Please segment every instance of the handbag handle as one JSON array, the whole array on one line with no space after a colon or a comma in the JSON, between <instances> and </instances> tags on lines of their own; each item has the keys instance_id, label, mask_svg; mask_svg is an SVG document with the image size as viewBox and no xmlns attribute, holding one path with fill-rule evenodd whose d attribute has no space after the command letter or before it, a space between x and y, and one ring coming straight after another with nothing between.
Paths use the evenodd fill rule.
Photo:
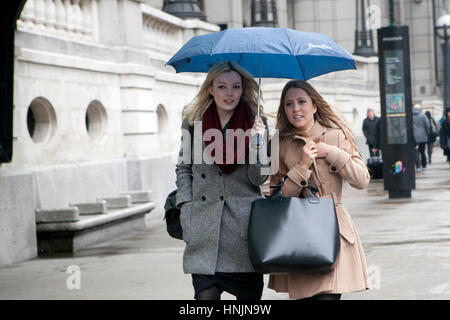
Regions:
<instances>
[{"instance_id":1,"label":"handbag handle","mask_svg":"<svg viewBox=\"0 0 450 320\"><path fill-rule=\"evenodd\" d=\"M285 175L282 179L283 181L279 184L275 186L271 186L271 188L275 188L274 192L268 197L266 198L275 201L281 201L283 198L281 188L284 182L286 176ZM308 185L309 195L307 198L308 200L311 204L317 204L320 202L320 198L316 195L313 189L316 189Z\"/></svg>"},{"instance_id":2,"label":"handbag handle","mask_svg":"<svg viewBox=\"0 0 450 320\"><path fill-rule=\"evenodd\" d=\"M281 201L282 197L282 193L281 189L283 184L287 177L287 175L286 175L282 177L279 184L275 186L270 186L270 188L275 189L272 193L268 198L269 199L276 201Z\"/></svg>"},{"instance_id":3,"label":"handbag handle","mask_svg":"<svg viewBox=\"0 0 450 320\"><path fill-rule=\"evenodd\" d=\"M268 198L275 201L279 201L283 198L281 189L285 181L288 177L287 174L280 179L280 183L278 185L274 186L270 186L270 188L275 189L272 193ZM308 199L310 203L318 203L320 202L320 198L316 196L312 186L308 184L309 195ZM318 172L316 164L315 159L313 159L313 163L312 165L318 180L318 191L320 195L323 195L323 189L321 180L319 175Z\"/></svg>"},{"instance_id":4,"label":"handbag handle","mask_svg":"<svg viewBox=\"0 0 450 320\"><path fill-rule=\"evenodd\" d=\"M316 175L318 182L319 193L322 197L324 193L323 190L322 182L321 180L317 169L317 165L315 159L313 159L313 165L312 165Z\"/></svg>"}]
</instances>

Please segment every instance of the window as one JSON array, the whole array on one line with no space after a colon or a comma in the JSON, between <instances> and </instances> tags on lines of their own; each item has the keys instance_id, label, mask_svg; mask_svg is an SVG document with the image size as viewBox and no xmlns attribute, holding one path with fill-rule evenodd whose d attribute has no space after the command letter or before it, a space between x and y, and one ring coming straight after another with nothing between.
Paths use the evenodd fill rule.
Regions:
<instances>
[{"instance_id":1,"label":"window","mask_svg":"<svg viewBox=\"0 0 450 320\"><path fill-rule=\"evenodd\" d=\"M85 123L87 132L90 138L95 141L101 140L104 135L106 131L107 121L107 114L105 109L102 103L94 99L88 106L85 117Z\"/></svg>"},{"instance_id":2,"label":"window","mask_svg":"<svg viewBox=\"0 0 450 320\"><path fill-rule=\"evenodd\" d=\"M48 100L42 97L38 97L33 100L30 105L27 112L27 125L28 131L31 137L35 143L48 143L55 134L57 125L55 110L51 104Z\"/></svg>"}]
</instances>

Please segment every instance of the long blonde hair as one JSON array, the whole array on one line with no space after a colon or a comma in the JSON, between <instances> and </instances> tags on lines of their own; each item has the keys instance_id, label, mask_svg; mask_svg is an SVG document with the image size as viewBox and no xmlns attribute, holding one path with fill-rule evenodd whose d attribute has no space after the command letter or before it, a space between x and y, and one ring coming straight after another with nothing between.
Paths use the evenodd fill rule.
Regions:
<instances>
[{"instance_id":1,"label":"long blonde hair","mask_svg":"<svg viewBox=\"0 0 450 320\"><path fill-rule=\"evenodd\" d=\"M243 68L234 62L228 61L224 61L216 64L210 69L204 82L203 83L199 92L194 99L185 109L182 117L188 119L190 125L193 125L194 122L202 119L205 112L214 100L212 95L208 92L212 86L215 79L223 73L234 71L240 75L242 82L243 92L240 100L244 102L251 108L253 114L257 114L258 96L258 85L251 75ZM263 109L260 105L260 114L263 115Z\"/></svg>"},{"instance_id":2,"label":"long blonde hair","mask_svg":"<svg viewBox=\"0 0 450 320\"><path fill-rule=\"evenodd\" d=\"M280 138L296 135L295 129L288 120L284 108L284 102L287 91L292 88L296 88L303 89L311 99L313 104L318 108L314 115L314 120L319 122L322 126L332 128L340 128L343 132L346 138L350 143L353 149L359 152L357 147L351 130L340 117L336 114L332 108L314 88L307 82L299 80L290 80L285 86L282 91L280 102L277 115L277 123L276 127L279 131Z\"/></svg>"}]
</instances>

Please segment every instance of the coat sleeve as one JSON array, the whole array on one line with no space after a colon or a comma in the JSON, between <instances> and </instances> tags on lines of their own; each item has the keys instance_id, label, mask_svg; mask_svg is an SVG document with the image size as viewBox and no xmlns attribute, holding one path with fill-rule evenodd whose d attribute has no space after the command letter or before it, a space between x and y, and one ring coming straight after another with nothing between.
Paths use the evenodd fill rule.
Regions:
<instances>
[{"instance_id":1,"label":"coat sleeve","mask_svg":"<svg viewBox=\"0 0 450 320\"><path fill-rule=\"evenodd\" d=\"M280 182L283 177L286 177L282 187L282 191L283 195L298 197L303 189L303 188L308 187L308 182L312 172L312 170L303 168L298 162L288 170L284 176L279 173L271 179L271 185L276 185ZM288 144L282 143L280 147L280 154L283 154L283 148L290 147L288 142ZM280 167L284 166L281 162Z\"/></svg>"},{"instance_id":2,"label":"coat sleeve","mask_svg":"<svg viewBox=\"0 0 450 320\"><path fill-rule=\"evenodd\" d=\"M366 166L359 152L353 149L350 143L346 138L342 130L339 130L338 135L338 146L332 146L327 157L325 159L329 166L329 172L338 174L353 187L357 189L362 189L366 188L370 180L370 175Z\"/></svg>"},{"instance_id":3,"label":"coat sleeve","mask_svg":"<svg viewBox=\"0 0 450 320\"><path fill-rule=\"evenodd\" d=\"M254 185L258 187L266 181L268 177L268 173L270 169L270 147L269 132L269 128L264 117L263 121L266 127L265 133L261 140L263 148L263 153L265 153L263 161L258 157L254 156L254 159L258 159L257 163L253 163L248 164L247 171L247 175L250 182ZM255 152L258 150L253 147L256 143L257 136L255 136L251 142L249 148L249 152Z\"/></svg>"},{"instance_id":4,"label":"coat sleeve","mask_svg":"<svg viewBox=\"0 0 450 320\"><path fill-rule=\"evenodd\" d=\"M176 183L177 187L176 204L179 208L183 203L188 201L192 201L192 160L192 156L184 157L186 151L188 151L187 154L190 155L190 151L192 145L191 141L183 141L183 138L190 136L189 123L185 118L182 123L182 133L181 144L179 153L178 160L176 167ZM189 150L186 150L187 147Z\"/></svg>"},{"instance_id":5,"label":"coat sleeve","mask_svg":"<svg viewBox=\"0 0 450 320\"><path fill-rule=\"evenodd\" d=\"M282 188L283 195L284 194L292 195L296 197L299 196L303 188L308 187L308 182L312 172L312 170L303 168L299 163L296 163L287 173L285 181Z\"/></svg>"}]
</instances>

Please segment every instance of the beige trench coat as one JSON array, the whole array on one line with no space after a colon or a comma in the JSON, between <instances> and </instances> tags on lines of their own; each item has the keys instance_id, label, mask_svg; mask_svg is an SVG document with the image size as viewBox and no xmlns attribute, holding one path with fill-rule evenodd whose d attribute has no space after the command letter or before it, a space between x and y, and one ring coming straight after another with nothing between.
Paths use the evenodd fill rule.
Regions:
<instances>
[{"instance_id":1,"label":"beige trench coat","mask_svg":"<svg viewBox=\"0 0 450 320\"><path fill-rule=\"evenodd\" d=\"M364 189L370 181L370 176L359 152L352 150L350 143L345 137L341 129L323 127L316 121L308 136L296 136L282 140L280 146L280 167L278 173L271 177L271 185L277 185L283 176L288 176L282 188L283 196L292 197L299 196L302 189L310 184L315 187L319 187L319 181L314 170L306 170L297 163L302 157L304 143L313 140L317 142L321 141L333 146L326 158L316 158L316 164L324 196L330 195L334 197L340 233L341 246L335 267L330 273L323 274L305 273L278 275L270 275L268 287L278 292L289 292L290 298L299 299L313 296L320 293L346 293L364 290L368 289L368 279L366 262L363 249L353 220L342 204L342 184L345 179L353 188Z\"/></svg>"}]
</instances>

